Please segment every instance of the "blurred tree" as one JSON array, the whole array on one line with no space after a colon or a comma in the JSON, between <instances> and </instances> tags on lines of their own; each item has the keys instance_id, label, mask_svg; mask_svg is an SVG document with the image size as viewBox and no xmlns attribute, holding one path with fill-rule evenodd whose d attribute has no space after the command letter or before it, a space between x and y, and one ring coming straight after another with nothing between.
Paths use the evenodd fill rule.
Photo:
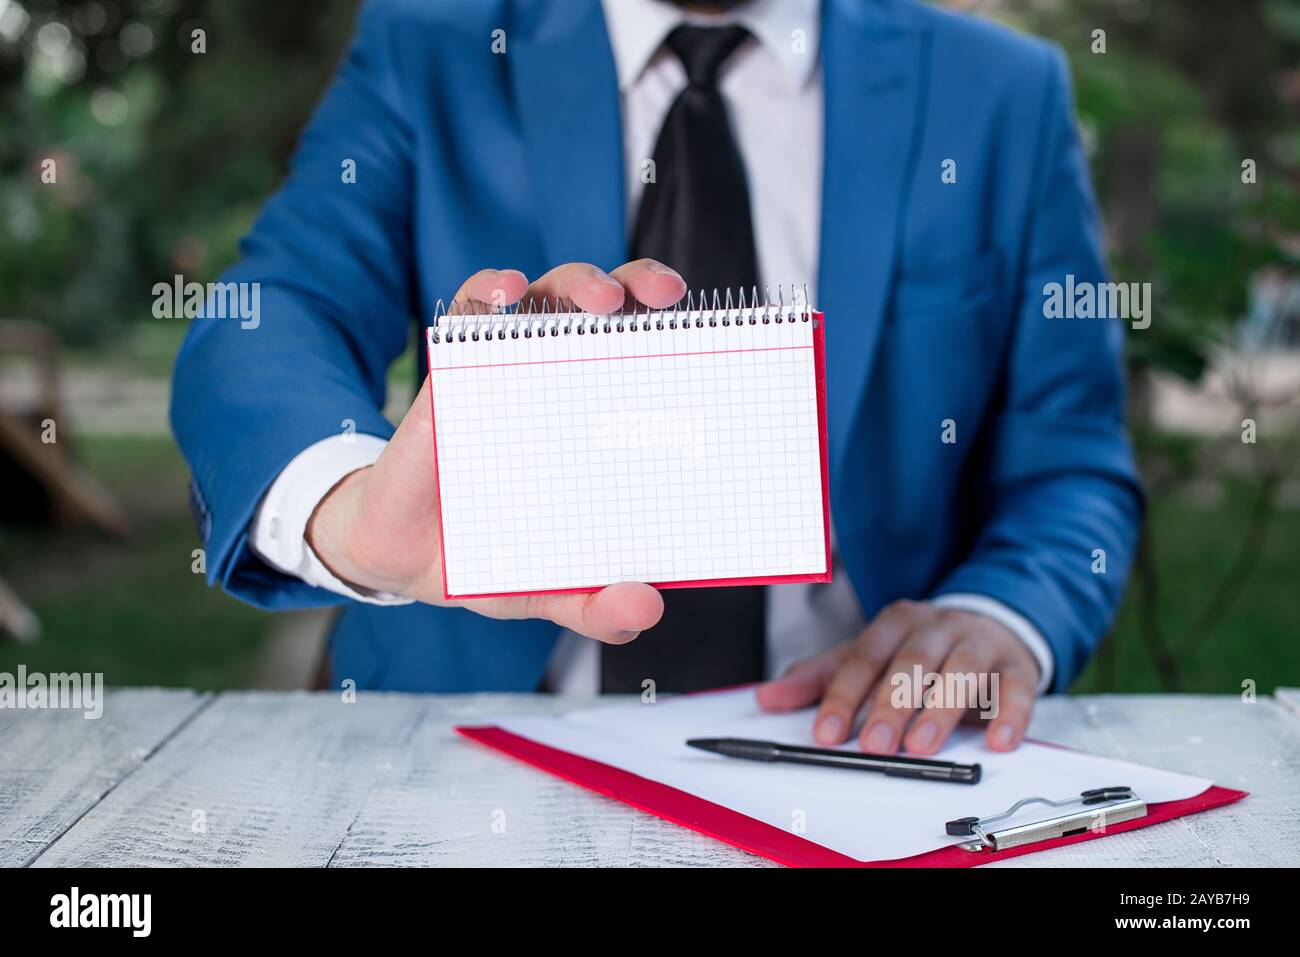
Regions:
<instances>
[{"instance_id":1,"label":"blurred tree","mask_svg":"<svg viewBox=\"0 0 1300 957\"><path fill-rule=\"evenodd\" d=\"M1245 312L1250 277L1264 264L1290 261L1285 242L1300 231L1300 101L1294 96L1300 52L1300 5L1294 0L1200 0L1196 3L1135 0L1008 0L1001 4L1009 21L1059 42L1072 60L1079 109L1108 230L1108 246L1116 279L1154 283L1160 320L1130 336L1130 357L1136 366L1155 365L1191 379L1200 376L1210 344L1223 341L1229 329ZM1256 183L1242 183L1242 162L1255 161ZM1104 31L1105 52L1094 52L1096 30Z\"/></svg>"},{"instance_id":2,"label":"blurred tree","mask_svg":"<svg viewBox=\"0 0 1300 957\"><path fill-rule=\"evenodd\" d=\"M236 242L281 176L303 122L333 70L351 30L357 0L321 0L309 7L251 0L0 0L0 313L37 318L83 340L119 332L126 321L149 314L152 284L179 272L200 280L209 279L234 258ZM50 159L57 182L42 181Z\"/></svg>"}]
</instances>

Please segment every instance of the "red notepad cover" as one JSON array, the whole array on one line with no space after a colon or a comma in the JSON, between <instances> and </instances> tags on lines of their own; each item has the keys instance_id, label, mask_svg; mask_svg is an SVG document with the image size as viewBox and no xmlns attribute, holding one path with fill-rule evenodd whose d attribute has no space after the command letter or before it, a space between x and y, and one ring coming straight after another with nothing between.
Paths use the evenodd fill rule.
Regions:
<instances>
[{"instance_id":1,"label":"red notepad cover","mask_svg":"<svg viewBox=\"0 0 1300 957\"><path fill-rule=\"evenodd\" d=\"M825 571L821 573L688 580L648 583L657 588L692 588L820 582L831 582L832 557L831 549L828 439L826 401L824 313L813 311L813 347L821 470L821 487L825 550ZM604 585L586 587L465 594L446 594L447 599L463 600L543 594L589 593L599 591ZM437 416L434 404L434 390L430 388L431 417L433 422L434 466L437 475ZM437 494L438 529L441 541L443 524L441 490ZM442 556L443 583L447 581L445 551Z\"/></svg>"},{"instance_id":2,"label":"red notepad cover","mask_svg":"<svg viewBox=\"0 0 1300 957\"><path fill-rule=\"evenodd\" d=\"M754 854L789 866L812 867L969 867L1143 827L1234 802L1246 796L1247 792L1214 786L1191 798L1148 805L1146 816L1108 826L1104 833L1087 832L996 852L971 852L952 845L906 858L883 861L861 861L815 843L800 836L683 791L612 766L551 747L494 726L456 727L460 734L559 777Z\"/></svg>"}]
</instances>

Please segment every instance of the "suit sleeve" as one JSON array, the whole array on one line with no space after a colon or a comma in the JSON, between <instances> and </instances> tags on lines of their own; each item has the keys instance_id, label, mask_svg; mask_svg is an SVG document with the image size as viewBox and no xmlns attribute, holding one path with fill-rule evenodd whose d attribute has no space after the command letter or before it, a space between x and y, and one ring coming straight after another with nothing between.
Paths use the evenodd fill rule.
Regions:
<instances>
[{"instance_id":1,"label":"suit sleeve","mask_svg":"<svg viewBox=\"0 0 1300 957\"><path fill-rule=\"evenodd\" d=\"M970 555L935 592L983 594L1020 613L1037 627L1051 647L1055 664L1052 690L1063 691L1077 677L1113 621L1134 553L1143 505L1142 493L1124 427L1123 328L1118 319L1068 319L1044 317L1044 286L1074 276L1076 282L1106 282L1098 220L1086 164L1073 121L1072 95L1064 58L1052 55L1034 191L1020 281L1020 304L1005 376L1003 398L988 432L984 520Z\"/></svg>"},{"instance_id":2,"label":"suit sleeve","mask_svg":"<svg viewBox=\"0 0 1300 957\"><path fill-rule=\"evenodd\" d=\"M204 544L209 581L260 607L280 608L336 603L343 598L270 568L249 549L249 525L260 501L278 474L301 451L327 437L354 432L388 438L394 429L382 415L388 365L405 350L413 311L410 214L412 140L387 50L383 8L371 2L362 11L353 45L300 142L287 179L241 244L241 260L222 277L221 282L258 284L256 319L195 318L179 354L174 373L171 412L172 427L192 473L191 495Z\"/></svg>"}]
</instances>

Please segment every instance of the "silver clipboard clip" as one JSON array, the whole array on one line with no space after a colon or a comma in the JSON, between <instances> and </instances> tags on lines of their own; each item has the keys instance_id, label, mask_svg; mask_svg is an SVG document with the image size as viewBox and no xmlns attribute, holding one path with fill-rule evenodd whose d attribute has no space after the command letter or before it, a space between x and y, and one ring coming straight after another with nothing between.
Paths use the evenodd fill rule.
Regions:
<instances>
[{"instance_id":1,"label":"silver clipboard clip","mask_svg":"<svg viewBox=\"0 0 1300 957\"><path fill-rule=\"evenodd\" d=\"M1005 812L984 818L968 817L946 822L946 834L953 836L975 836L978 840L957 845L966 850L974 852L988 851L993 852L1050 839L1070 836L1088 831L1102 831L1110 825L1146 816L1147 804L1137 797L1129 787L1107 787L1084 791L1079 796L1057 801L1036 797L1028 797L1017 802ZM1013 817L1023 808L1035 804L1042 804L1054 809L1069 809L1044 819L1009 826L999 829L994 826Z\"/></svg>"}]
</instances>

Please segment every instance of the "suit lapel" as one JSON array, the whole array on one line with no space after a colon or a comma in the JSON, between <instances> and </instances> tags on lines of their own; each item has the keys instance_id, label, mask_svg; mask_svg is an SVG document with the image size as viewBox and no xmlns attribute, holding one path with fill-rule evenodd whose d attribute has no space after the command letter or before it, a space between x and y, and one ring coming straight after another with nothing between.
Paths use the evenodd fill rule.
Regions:
<instances>
[{"instance_id":1,"label":"suit lapel","mask_svg":"<svg viewBox=\"0 0 1300 957\"><path fill-rule=\"evenodd\" d=\"M825 156L818 302L827 315L828 440L834 482L870 371L892 283L900 215L913 171L924 39L886 0L865 4L857 0L824 0L822 44L825 84Z\"/></svg>"},{"instance_id":2,"label":"suit lapel","mask_svg":"<svg viewBox=\"0 0 1300 957\"><path fill-rule=\"evenodd\" d=\"M561 2L520 2L507 58L539 214L547 269L571 261L589 261L609 270L625 260L624 189L618 83L601 7L597 0L565 0Z\"/></svg>"}]
</instances>

